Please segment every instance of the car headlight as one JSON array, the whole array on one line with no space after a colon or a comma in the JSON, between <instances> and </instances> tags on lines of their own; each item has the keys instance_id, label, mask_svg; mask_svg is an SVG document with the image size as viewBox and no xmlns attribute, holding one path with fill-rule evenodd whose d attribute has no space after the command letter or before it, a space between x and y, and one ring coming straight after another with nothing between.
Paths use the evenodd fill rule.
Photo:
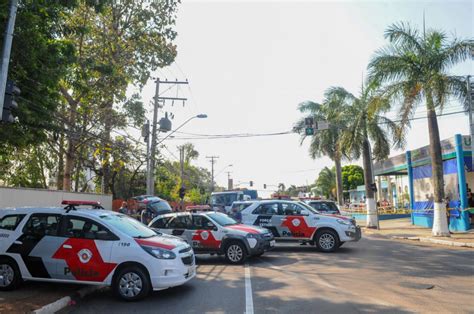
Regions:
<instances>
[{"instance_id":1,"label":"car headlight","mask_svg":"<svg viewBox=\"0 0 474 314\"><path fill-rule=\"evenodd\" d=\"M351 225L351 222L347 220L339 219L335 220L340 224L345 225Z\"/></svg>"},{"instance_id":2,"label":"car headlight","mask_svg":"<svg viewBox=\"0 0 474 314\"><path fill-rule=\"evenodd\" d=\"M176 257L175 253L169 250L164 249L155 247L144 247L146 246L142 247L151 255L159 259L175 259Z\"/></svg>"},{"instance_id":3,"label":"car headlight","mask_svg":"<svg viewBox=\"0 0 474 314\"><path fill-rule=\"evenodd\" d=\"M257 234L249 233L245 236L248 238L252 238L257 239L259 238L259 235Z\"/></svg>"}]
</instances>

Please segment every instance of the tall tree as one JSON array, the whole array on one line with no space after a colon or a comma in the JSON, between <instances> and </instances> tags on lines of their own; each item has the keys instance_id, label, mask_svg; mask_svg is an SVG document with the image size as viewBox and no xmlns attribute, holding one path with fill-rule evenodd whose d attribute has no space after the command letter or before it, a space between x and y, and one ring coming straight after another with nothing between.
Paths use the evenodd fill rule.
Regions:
<instances>
[{"instance_id":1,"label":"tall tree","mask_svg":"<svg viewBox=\"0 0 474 314\"><path fill-rule=\"evenodd\" d=\"M341 137L341 147L343 147L345 153L355 159L362 157L363 161L367 216L367 227L372 228L378 228L376 201L375 203L374 192L370 186L373 182L372 163L372 155L377 160L381 160L389 156L391 139L396 148L402 148L404 144L405 135L399 127L392 121L383 115L389 108L388 99L378 96L378 87L374 82L365 88L363 85L359 97L354 96L342 87L335 87L330 89L326 94L329 99L333 98L345 103L345 114L350 117ZM371 140L373 143L373 149L371 149Z\"/></svg>"},{"instance_id":2,"label":"tall tree","mask_svg":"<svg viewBox=\"0 0 474 314\"><path fill-rule=\"evenodd\" d=\"M106 1L101 8L93 8L87 5L87 1L80 1L63 31L62 36L75 45L76 60L68 75L63 81L60 90L68 105L64 112L67 128L72 131L67 137L67 145L64 175L64 189L71 189L71 175L79 151L87 142L78 141L80 131L81 119L89 121L93 129L101 134L94 139L101 142L101 156L102 166L99 174L103 177L103 189L106 194L111 190L112 162L111 149L115 145L110 133L116 128L124 128L128 123L123 109L129 108L130 100L126 93L129 85L136 85L141 88L147 81L155 69L171 64L176 55L176 46L172 43L176 35L174 28L177 1L123 0L125 1ZM137 112L136 106L132 106L133 110Z\"/></svg>"},{"instance_id":3,"label":"tall tree","mask_svg":"<svg viewBox=\"0 0 474 314\"><path fill-rule=\"evenodd\" d=\"M369 64L369 78L382 83L389 83L385 90L387 96L391 98L392 107L399 106L400 110L401 126L410 127L410 120L419 105L424 104L427 110L428 126L432 172L432 179L434 190L434 220L432 232L434 236L449 236L444 198L444 189L442 155L436 109L440 112L451 97L464 101L466 94L466 83L458 77L447 74L452 66L469 58L474 50L474 43L473 39L463 40L455 38L450 41L444 32L436 30L430 30L422 34L408 24L398 23L388 27L385 33L385 37L390 44L376 52Z\"/></svg>"},{"instance_id":4,"label":"tall tree","mask_svg":"<svg viewBox=\"0 0 474 314\"><path fill-rule=\"evenodd\" d=\"M343 186L344 190L348 191L349 190L355 189L360 185L364 184L364 177L363 168L357 165L347 165L342 167L342 176Z\"/></svg>"},{"instance_id":5,"label":"tall tree","mask_svg":"<svg viewBox=\"0 0 474 314\"><path fill-rule=\"evenodd\" d=\"M305 117L311 117L316 121L326 121L330 123L329 129L323 130L316 130L315 134L310 137L310 147L309 151L310 155L313 159L319 158L323 155L327 156L335 163L337 198L339 205L343 205L343 192L341 170L341 162L343 155L340 143L341 135L347 120L344 116L345 111L344 108L345 103L338 98L329 95L331 88L326 91L324 103L320 104L310 101L302 102L298 107L299 111L306 116L296 123L295 130L301 134L301 145L308 136L304 133L305 125Z\"/></svg>"},{"instance_id":6,"label":"tall tree","mask_svg":"<svg viewBox=\"0 0 474 314\"><path fill-rule=\"evenodd\" d=\"M199 157L199 153L195 148L194 144L190 143L186 143L177 147L179 150L183 149L184 153L184 160L185 164L189 164L191 160L195 160Z\"/></svg>"}]
</instances>

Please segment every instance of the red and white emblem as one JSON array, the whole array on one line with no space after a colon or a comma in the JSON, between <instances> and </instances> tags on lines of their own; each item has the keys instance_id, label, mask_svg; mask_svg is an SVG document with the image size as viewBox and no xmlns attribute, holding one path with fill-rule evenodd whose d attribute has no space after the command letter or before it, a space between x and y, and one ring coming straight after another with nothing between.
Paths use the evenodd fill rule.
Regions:
<instances>
[{"instance_id":1,"label":"red and white emblem","mask_svg":"<svg viewBox=\"0 0 474 314\"><path fill-rule=\"evenodd\" d=\"M201 235L200 233L202 239L205 240L207 240L209 237L209 232L207 231L203 231L202 233L201 231Z\"/></svg>"},{"instance_id":2,"label":"red and white emblem","mask_svg":"<svg viewBox=\"0 0 474 314\"><path fill-rule=\"evenodd\" d=\"M79 258L80 262L84 264L88 263L92 257L93 256L91 251L87 249L82 249L77 253Z\"/></svg>"},{"instance_id":3,"label":"red and white emblem","mask_svg":"<svg viewBox=\"0 0 474 314\"><path fill-rule=\"evenodd\" d=\"M299 219L293 219L292 222L293 226L298 227L300 224L301 223Z\"/></svg>"}]
</instances>

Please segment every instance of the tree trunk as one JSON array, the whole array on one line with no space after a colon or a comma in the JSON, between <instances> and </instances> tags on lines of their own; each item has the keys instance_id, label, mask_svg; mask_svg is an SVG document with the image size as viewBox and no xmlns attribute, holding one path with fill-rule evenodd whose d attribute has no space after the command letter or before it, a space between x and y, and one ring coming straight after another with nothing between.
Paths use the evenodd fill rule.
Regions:
<instances>
[{"instance_id":1,"label":"tree trunk","mask_svg":"<svg viewBox=\"0 0 474 314\"><path fill-rule=\"evenodd\" d=\"M75 131L78 101L73 98L64 87L61 87L61 92L67 101L69 106L69 116L67 119L68 123L67 143L66 160L65 165L63 183L63 189L66 191L71 191L71 176L74 166L75 162L75 158L76 142L77 134L74 133Z\"/></svg>"},{"instance_id":2,"label":"tree trunk","mask_svg":"<svg viewBox=\"0 0 474 314\"><path fill-rule=\"evenodd\" d=\"M444 201L444 189L443 166L442 155L437 118L435 109L430 100L430 97L427 97L428 113L428 125L430 140L430 151L432 171L432 181L434 193L434 216L432 232L433 236L450 236L449 229L447 222L446 207Z\"/></svg>"},{"instance_id":3,"label":"tree trunk","mask_svg":"<svg viewBox=\"0 0 474 314\"><path fill-rule=\"evenodd\" d=\"M378 228L378 221L377 208L374 196L374 192L371 188L371 184L373 183L372 176L372 160L370 152L370 144L368 139L365 139L363 145L363 155L362 153L363 161L364 174L365 188L366 201L367 219L367 228Z\"/></svg>"},{"instance_id":4,"label":"tree trunk","mask_svg":"<svg viewBox=\"0 0 474 314\"><path fill-rule=\"evenodd\" d=\"M337 200L339 205L342 206L344 205L343 194L342 175L341 158L337 155L335 159L336 181L336 186Z\"/></svg>"},{"instance_id":5,"label":"tree trunk","mask_svg":"<svg viewBox=\"0 0 474 314\"><path fill-rule=\"evenodd\" d=\"M56 180L56 184L57 190L62 190L63 188L63 182L64 176L63 178L64 170L64 135L61 131L59 142L58 159L57 177Z\"/></svg>"},{"instance_id":6,"label":"tree trunk","mask_svg":"<svg viewBox=\"0 0 474 314\"><path fill-rule=\"evenodd\" d=\"M111 180L110 158L111 144L110 136L112 127L113 102L105 103L104 110L104 130L102 134L102 150L103 148L102 157L102 176L103 174L102 183L102 192L105 194L109 194L111 190L111 185L115 184Z\"/></svg>"}]
</instances>

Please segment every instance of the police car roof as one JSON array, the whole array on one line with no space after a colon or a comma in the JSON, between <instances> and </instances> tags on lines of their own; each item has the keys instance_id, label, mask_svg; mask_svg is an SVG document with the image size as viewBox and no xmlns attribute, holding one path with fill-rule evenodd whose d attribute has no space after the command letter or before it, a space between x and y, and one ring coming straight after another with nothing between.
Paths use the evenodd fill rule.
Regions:
<instances>
[{"instance_id":1,"label":"police car roof","mask_svg":"<svg viewBox=\"0 0 474 314\"><path fill-rule=\"evenodd\" d=\"M0 215L19 214L33 214L31 213L38 214L42 213L49 214L65 214L67 210L62 207L19 207L17 208L6 208L0 209ZM107 215L114 214L120 214L109 210L96 209L76 207L76 209L71 210L67 213L72 214L77 213L83 215L93 217L98 217L105 214Z\"/></svg>"}]
</instances>

